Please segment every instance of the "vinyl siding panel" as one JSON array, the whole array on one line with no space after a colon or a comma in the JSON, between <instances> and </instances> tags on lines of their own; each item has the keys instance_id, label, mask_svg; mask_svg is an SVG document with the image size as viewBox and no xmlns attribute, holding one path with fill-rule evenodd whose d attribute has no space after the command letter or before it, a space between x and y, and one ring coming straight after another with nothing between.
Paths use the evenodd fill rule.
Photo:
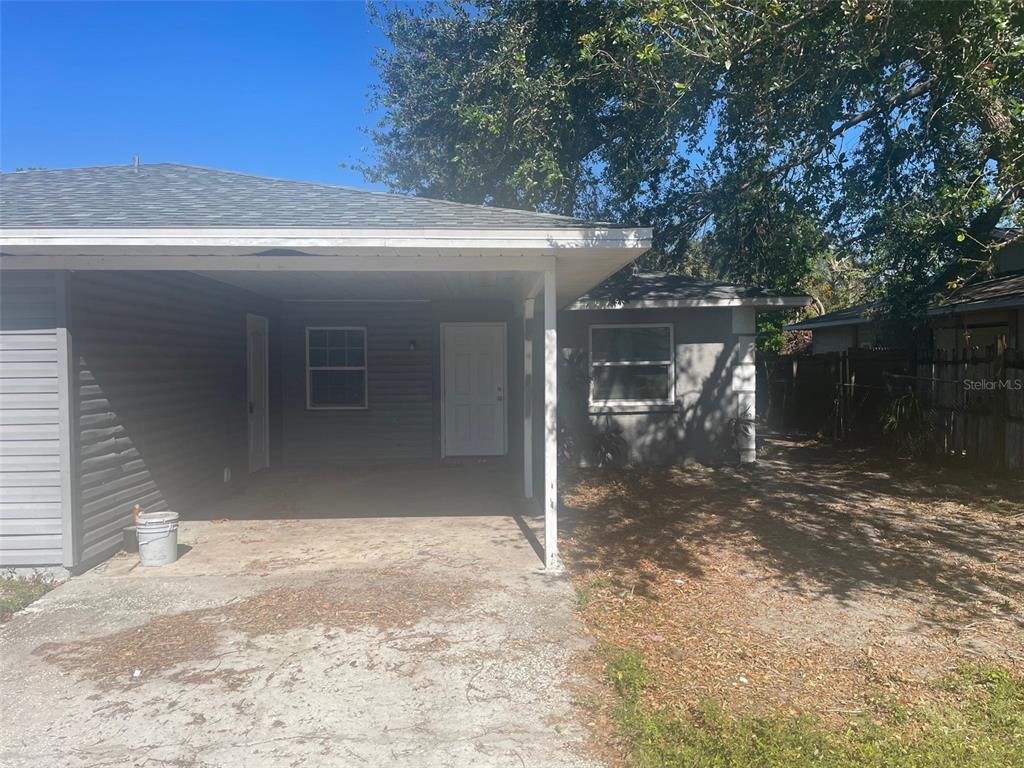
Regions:
<instances>
[{"instance_id":1,"label":"vinyl siding panel","mask_svg":"<svg viewBox=\"0 0 1024 768\"><path fill-rule=\"evenodd\" d=\"M518 463L522 454L522 323L517 304L509 301L440 300L416 302L293 302L282 305L281 328L283 461L288 467L351 466L409 462L435 462L441 460L441 322L507 322L508 328L506 369L508 377L508 454ZM367 328L368 408L364 410L311 410L306 408L305 328L320 326L359 326ZM416 350L409 350L410 342L415 342Z\"/></svg>"},{"instance_id":2,"label":"vinyl siding panel","mask_svg":"<svg viewBox=\"0 0 1024 768\"><path fill-rule=\"evenodd\" d=\"M430 305L425 302L334 302L325 303L290 303L282 306L281 341L284 464L290 467L359 465L387 462L419 462L434 457L434 372L436 344ZM306 406L306 367L305 328L317 326L365 326L367 334L367 410L308 410ZM409 350L410 342L415 342L416 350Z\"/></svg>"},{"instance_id":3,"label":"vinyl siding panel","mask_svg":"<svg viewBox=\"0 0 1024 768\"><path fill-rule=\"evenodd\" d=\"M58 274L51 271L0 271L0 566L58 566L64 562L63 514L65 502L61 479L61 458L67 444L61 430L61 375L66 366L59 358L59 301L64 301Z\"/></svg>"},{"instance_id":4,"label":"vinyl siding panel","mask_svg":"<svg viewBox=\"0 0 1024 768\"><path fill-rule=\"evenodd\" d=\"M71 306L77 379L76 406L78 541L80 560L86 564L117 549L135 503L150 511L172 509L184 515L200 513L204 504L243 482L247 472L246 313L272 315L271 302L203 277L181 272L77 272L71 284ZM231 470L232 483L224 484L224 468Z\"/></svg>"}]
</instances>

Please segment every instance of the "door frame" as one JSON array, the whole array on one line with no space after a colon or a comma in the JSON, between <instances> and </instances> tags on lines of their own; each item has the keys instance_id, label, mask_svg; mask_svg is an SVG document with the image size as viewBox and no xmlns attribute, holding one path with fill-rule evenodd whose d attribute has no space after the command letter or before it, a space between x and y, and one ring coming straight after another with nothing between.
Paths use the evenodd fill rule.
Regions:
<instances>
[{"instance_id":1,"label":"door frame","mask_svg":"<svg viewBox=\"0 0 1024 768\"><path fill-rule=\"evenodd\" d=\"M270 467L269 391L269 319L264 316L246 312L246 405L247 427L247 466L250 474ZM251 439L252 435L252 420L247 406L252 400L252 393L249 388L253 380L251 368L252 363L251 350L251 334L254 324L262 324L263 336L263 377L260 383L263 396L263 411L262 415L264 442L263 449L262 466L253 469L253 456Z\"/></svg>"},{"instance_id":2,"label":"door frame","mask_svg":"<svg viewBox=\"0 0 1024 768\"><path fill-rule=\"evenodd\" d=\"M502 402L503 435L501 456L508 456L508 404L509 400L508 377L508 327L506 321L462 321L458 322L440 322L440 380L441 390L440 394L441 416L441 458L448 457L446 441L446 328L451 327L481 326L500 327L502 331L502 341L501 360L503 397Z\"/></svg>"}]
</instances>

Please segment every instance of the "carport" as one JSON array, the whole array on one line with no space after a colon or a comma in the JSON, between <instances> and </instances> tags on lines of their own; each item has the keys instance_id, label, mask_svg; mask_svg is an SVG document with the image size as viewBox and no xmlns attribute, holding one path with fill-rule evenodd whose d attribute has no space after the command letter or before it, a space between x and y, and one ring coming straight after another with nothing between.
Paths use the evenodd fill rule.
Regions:
<instances>
[{"instance_id":1,"label":"carport","mask_svg":"<svg viewBox=\"0 0 1024 768\"><path fill-rule=\"evenodd\" d=\"M342 476L375 468L416 467L422 488L447 488L457 509L458 486L448 483L447 466L495 467L517 476L513 495L542 502L544 565L557 570L557 310L645 252L651 232L559 217L275 180L184 166L158 165L7 174L0 246L4 308L2 345L22 368L15 397L6 397L2 442L20 458L1 467L0 556L4 565L86 567L116 550L133 504L198 513L213 501L259 483L261 472L335 472ZM371 474L363 492L387 491L388 473Z\"/></svg>"}]
</instances>

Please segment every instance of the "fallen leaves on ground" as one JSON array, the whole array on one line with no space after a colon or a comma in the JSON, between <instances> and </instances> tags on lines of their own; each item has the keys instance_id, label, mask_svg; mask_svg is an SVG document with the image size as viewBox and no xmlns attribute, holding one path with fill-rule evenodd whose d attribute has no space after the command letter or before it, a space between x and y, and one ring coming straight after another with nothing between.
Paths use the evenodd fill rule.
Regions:
<instances>
[{"instance_id":1,"label":"fallen leaves on ground","mask_svg":"<svg viewBox=\"0 0 1024 768\"><path fill-rule=\"evenodd\" d=\"M984 480L972 475L880 460L865 453L811 442L775 441L771 456L751 468L689 466L660 469L578 472L569 476L562 491L568 536L562 550L579 598L579 612L591 634L604 645L639 650L658 681L646 692L651 705L689 707L704 698L717 700L732 714L772 712L814 715L833 725L896 703L913 704L944 695L932 683L970 661L1024 670L1024 484L1016 480ZM603 662L595 655L591 671L598 680Z\"/></svg>"}]
</instances>

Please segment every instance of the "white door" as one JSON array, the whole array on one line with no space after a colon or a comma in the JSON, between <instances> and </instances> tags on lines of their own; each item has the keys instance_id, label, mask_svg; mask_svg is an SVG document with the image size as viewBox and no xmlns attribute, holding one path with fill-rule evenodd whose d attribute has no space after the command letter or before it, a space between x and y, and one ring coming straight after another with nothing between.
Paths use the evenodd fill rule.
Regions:
<instances>
[{"instance_id":1,"label":"white door","mask_svg":"<svg viewBox=\"0 0 1024 768\"><path fill-rule=\"evenodd\" d=\"M248 314L247 319L247 395L248 421L249 471L254 472L269 466L269 416L268 393L268 320L264 317Z\"/></svg>"},{"instance_id":2,"label":"white door","mask_svg":"<svg viewBox=\"0 0 1024 768\"><path fill-rule=\"evenodd\" d=\"M477 456L500 455L505 454L506 406L506 379L505 372L506 350L506 329L503 323L481 324L446 324L442 325L443 377L444 454L448 456Z\"/></svg>"}]
</instances>

